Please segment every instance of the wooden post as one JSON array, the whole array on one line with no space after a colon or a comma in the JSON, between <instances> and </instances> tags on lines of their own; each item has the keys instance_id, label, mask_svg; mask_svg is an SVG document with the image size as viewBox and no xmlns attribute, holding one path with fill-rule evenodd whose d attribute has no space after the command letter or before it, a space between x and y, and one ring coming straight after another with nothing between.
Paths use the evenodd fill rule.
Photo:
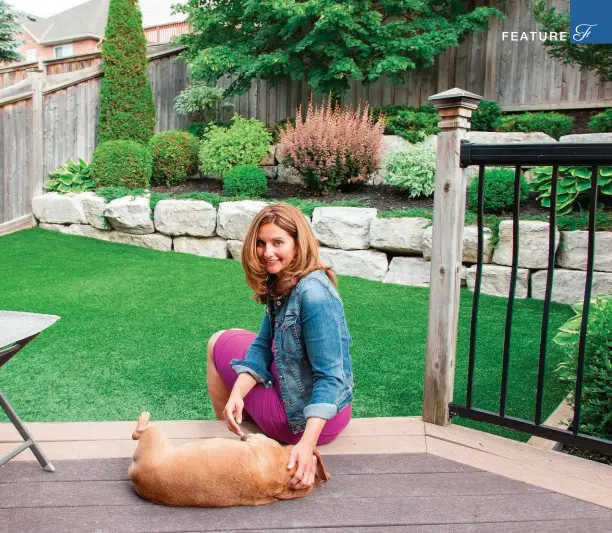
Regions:
<instances>
[{"instance_id":1,"label":"wooden post","mask_svg":"<svg viewBox=\"0 0 612 533\"><path fill-rule=\"evenodd\" d=\"M30 193L28 200L28 206L30 206L32 197L43 193L43 188L42 186L45 181L43 161L44 153L44 119L43 115L44 109L43 99L44 73L37 71L29 72L29 76L32 84L32 140L29 175Z\"/></svg>"},{"instance_id":2,"label":"wooden post","mask_svg":"<svg viewBox=\"0 0 612 533\"><path fill-rule=\"evenodd\" d=\"M422 421L444 426L450 422L448 405L452 401L453 393L460 286L460 269L462 262L462 247L466 194L466 172L460 166L460 144L470 126L468 119L483 97L455 88L430 97L429 99L437 109L441 120L438 125L441 129L437 139L437 160L435 182L431 268L423 410Z\"/></svg>"}]
</instances>

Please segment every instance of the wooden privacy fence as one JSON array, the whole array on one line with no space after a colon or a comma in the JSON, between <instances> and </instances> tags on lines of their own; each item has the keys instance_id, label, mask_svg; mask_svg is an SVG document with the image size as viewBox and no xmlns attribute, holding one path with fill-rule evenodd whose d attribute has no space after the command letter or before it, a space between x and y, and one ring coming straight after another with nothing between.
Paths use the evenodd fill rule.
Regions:
<instances>
[{"instance_id":1,"label":"wooden privacy fence","mask_svg":"<svg viewBox=\"0 0 612 533\"><path fill-rule=\"evenodd\" d=\"M0 172L0 232L31 221L31 200L33 196L42 193L42 186L49 173L71 158L82 158L89 161L95 148L101 79L100 64L77 72L50 76L29 72L30 77L14 87L15 94L0 100ZM148 74L151 81L157 114L157 131L185 128L186 118L177 115L173 108L174 97L187 85L186 66L183 61L175 61L180 48L175 47L170 50L149 56Z\"/></svg>"}]
</instances>

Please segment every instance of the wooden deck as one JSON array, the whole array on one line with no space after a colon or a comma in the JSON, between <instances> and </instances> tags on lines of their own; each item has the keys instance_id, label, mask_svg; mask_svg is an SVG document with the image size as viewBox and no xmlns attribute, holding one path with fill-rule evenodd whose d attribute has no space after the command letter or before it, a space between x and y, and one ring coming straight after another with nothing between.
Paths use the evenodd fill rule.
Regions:
<instances>
[{"instance_id":1,"label":"wooden deck","mask_svg":"<svg viewBox=\"0 0 612 533\"><path fill-rule=\"evenodd\" d=\"M457 426L442 428L423 423L419 418L354 419L337 442L319 448L333 479L305 498L255 507L215 509L171 508L147 503L134 493L126 475L135 443L129 439L134 422L47 424L27 424L57 469L55 473L44 472L28 451L0 468L0 533L95 532L134 533L244 531L260 532L289 531L296 533L321 529L328 533L344 531L359 532L487 533L534 532L609 533L612 519L612 467L529 446ZM222 422L160 422L175 443L228 434ZM9 424L0 424L0 455L13 448L20 438ZM244 423L246 430L256 429Z\"/></svg>"}]
</instances>

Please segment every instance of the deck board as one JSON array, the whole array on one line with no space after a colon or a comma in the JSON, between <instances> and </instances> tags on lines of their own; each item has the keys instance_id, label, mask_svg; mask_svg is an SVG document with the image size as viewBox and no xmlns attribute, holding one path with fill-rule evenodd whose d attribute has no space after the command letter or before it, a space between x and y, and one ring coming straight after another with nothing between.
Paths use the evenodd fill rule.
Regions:
<instances>
[{"instance_id":1,"label":"deck board","mask_svg":"<svg viewBox=\"0 0 612 533\"><path fill-rule=\"evenodd\" d=\"M609 530L612 510L539 488L429 454L383 454L375 455L323 456L327 468L332 475L332 480L318 487L306 498L256 507L239 507L220 509L174 508L155 505L141 499L135 494L127 480L128 459L100 459L56 462L57 473L46 473L35 463L11 462L0 468L0 532L65 533L92 531L114 533L188 533L243 530L264 533L282 530L297 533L325 527L325 533L356 532L460 533L577 532L602 533Z\"/></svg>"}]
</instances>

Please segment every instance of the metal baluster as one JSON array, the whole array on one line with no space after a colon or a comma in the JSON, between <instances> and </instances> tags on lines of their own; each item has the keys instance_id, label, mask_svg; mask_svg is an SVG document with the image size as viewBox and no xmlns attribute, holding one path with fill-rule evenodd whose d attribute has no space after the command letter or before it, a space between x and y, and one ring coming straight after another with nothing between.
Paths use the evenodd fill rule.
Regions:
<instances>
[{"instance_id":1,"label":"metal baluster","mask_svg":"<svg viewBox=\"0 0 612 533\"><path fill-rule=\"evenodd\" d=\"M514 304L516 285L518 267L519 245L519 218L521 183L521 171L520 166L515 166L515 173L514 203L513 208L513 243L512 266L509 295L506 318L501 387L500 400L500 416L505 416L508 382L509 361L512 321L512 316Z\"/></svg>"},{"instance_id":2,"label":"metal baluster","mask_svg":"<svg viewBox=\"0 0 612 533\"><path fill-rule=\"evenodd\" d=\"M558 178L558 166L554 165L552 171L552 180L550 210L549 247L547 279L541 329L539 362L536 399L535 424L540 425L542 420L542 407L548 336L548 326L550 305L552 293L556 245L555 238Z\"/></svg>"},{"instance_id":3,"label":"metal baluster","mask_svg":"<svg viewBox=\"0 0 612 533\"><path fill-rule=\"evenodd\" d=\"M572 424L572 430L575 435L579 433L580 416L583 384L583 371L586 339L588 326L588 318L592 286L595 245L595 228L597 201L597 184L598 166L592 166L589 214L589 230L587 260L587 271L584 296L578 354L573 423Z\"/></svg>"},{"instance_id":4,"label":"metal baluster","mask_svg":"<svg viewBox=\"0 0 612 533\"><path fill-rule=\"evenodd\" d=\"M472 405L473 391L473 379L475 359L477 327L477 318L480 294L482 275L483 247L483 229L484 207L484 180L485 166L481 164L479 168L478 185L478 217L477 221L478 233L477 258L477 266L472 307L468 371L467 394L466 405L469 409Z\"/></svg>"}]
</instances>

